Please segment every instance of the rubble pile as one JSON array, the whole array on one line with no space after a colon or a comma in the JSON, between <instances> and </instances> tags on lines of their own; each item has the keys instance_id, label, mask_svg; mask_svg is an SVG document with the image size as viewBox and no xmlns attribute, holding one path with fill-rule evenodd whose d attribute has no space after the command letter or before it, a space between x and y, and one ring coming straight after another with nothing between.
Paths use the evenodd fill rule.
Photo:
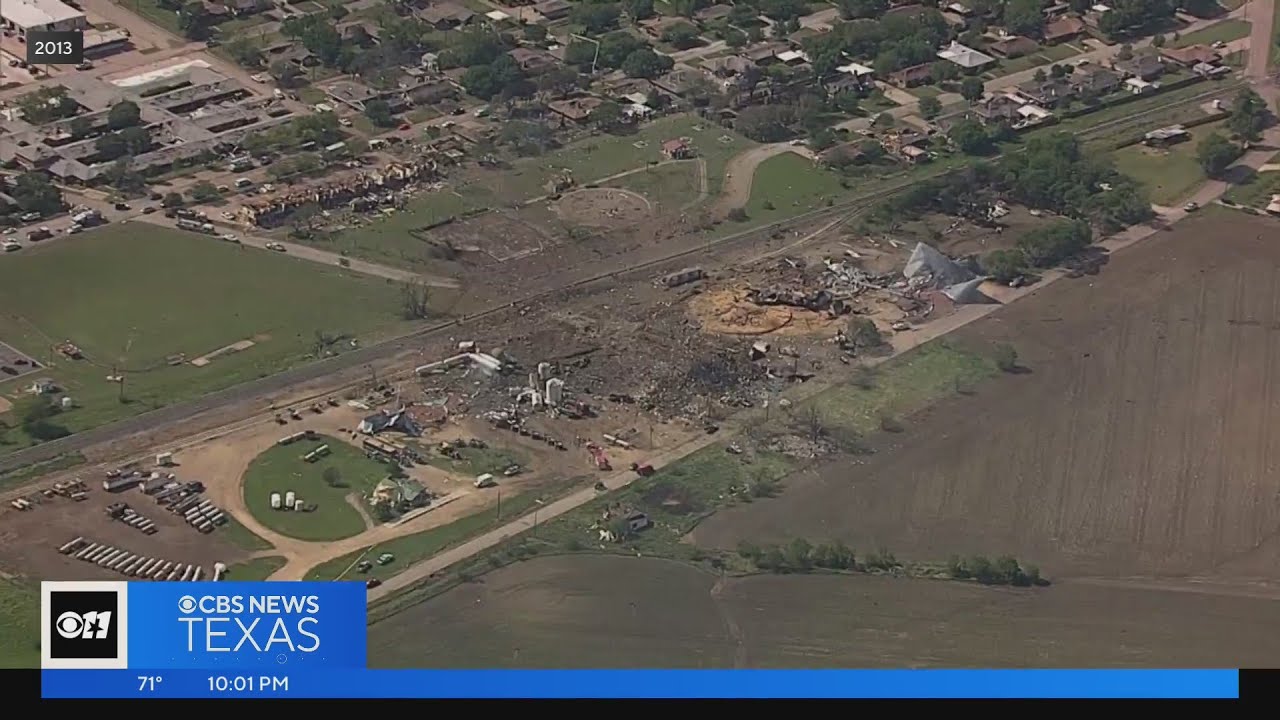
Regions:
<instances>
[{"instance_id":1,"label":"rubble pile","mask_svg":"<svg viewBox=\"0 0 1280 720\"><path fill-rule=\"evenodd\" d=\"M291 214L303 206L313 204L327 210L347 205L352 211L366 211L384 204L393 204L398 196L396 191L408 188L424 180L434 180L437 176L437 164L429 158L410 162L391 162L381 169L370 171L305 188L293 190L271 197L244 204L240 210L241 219L250 224L261 227L274 227L286 222Z\"/></svg>"}]
</instances>

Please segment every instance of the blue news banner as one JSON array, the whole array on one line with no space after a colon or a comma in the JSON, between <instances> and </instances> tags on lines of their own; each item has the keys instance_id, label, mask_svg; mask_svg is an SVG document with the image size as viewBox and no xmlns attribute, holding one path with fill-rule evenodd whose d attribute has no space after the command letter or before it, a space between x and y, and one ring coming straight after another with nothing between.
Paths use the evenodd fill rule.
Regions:
<instances>
[{"instance_id":1,"label":"blue news banner","mask_svg":"<svg viewBox=\"0 0 1280 720\"><path fill-rule=\"evenodd\" d=\"M42 697L47 698L883 698L1237 698L1240 678L1236 670L679 670L369 670L366 666L366 587L360 582L225 582L165 583L121 582L42 583Z\"/></svg>"}]
</instances>

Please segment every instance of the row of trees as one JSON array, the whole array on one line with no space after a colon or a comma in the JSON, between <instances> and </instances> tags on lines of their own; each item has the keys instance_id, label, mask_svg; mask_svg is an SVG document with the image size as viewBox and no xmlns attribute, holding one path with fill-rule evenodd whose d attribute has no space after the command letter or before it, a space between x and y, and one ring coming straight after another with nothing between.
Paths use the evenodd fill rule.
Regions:
<instances>
[{"instance_id":1,"label":"row of trees","mask_svg":"<svg viewBox=\"0 0 1280 720\"><path fill-rule=\"evenodd\" d=\"M1092 228L1087 221L1076 219L1060 220L1028 232L1018 238L1014 248L994 250L983 257L981 263L984 270L999 282L1007 283L1023 275L1031 268L1045 268L1052 267L1081 252L1091 244L1093 237Z\"/></svg>"}]
</instances>

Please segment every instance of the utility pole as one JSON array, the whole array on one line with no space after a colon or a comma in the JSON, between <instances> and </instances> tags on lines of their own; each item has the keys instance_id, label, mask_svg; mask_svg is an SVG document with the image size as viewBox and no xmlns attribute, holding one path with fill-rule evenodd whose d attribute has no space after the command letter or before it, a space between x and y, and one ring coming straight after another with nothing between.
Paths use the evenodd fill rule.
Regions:
<instances>
[{"instance_id":1,"label":"utility pole","mask_svg":"<svg viewBox=\"0 0 1280 720\"><path fill-rule=\"evenodd\" d=\"M502 517L502 499L501 490L500 487L497 491L497 520L500 521Z\"/></svg>"}]
</instances>

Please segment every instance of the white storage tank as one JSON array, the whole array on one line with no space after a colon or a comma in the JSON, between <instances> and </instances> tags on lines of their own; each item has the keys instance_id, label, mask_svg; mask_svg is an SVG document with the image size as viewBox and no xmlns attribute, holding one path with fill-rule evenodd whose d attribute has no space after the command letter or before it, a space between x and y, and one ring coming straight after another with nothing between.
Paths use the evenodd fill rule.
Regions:
<instances>
[{"instance_id":1,"label":"white storage tank","mask_svg":"<svg viewBox=\"0 0 1280 720\"><path fill-rule=\"evenodd\" d=\"M297 499L292 506L293 510L300 512L304 510L304 503L302 499Z\"/></svg>"},{"instance_id":2,"label":"white storage tank","mask_svg":"<svg viewBox=\"0 0 1280 720\"><path fill-rule=\"evenodd\" d=\"M290 509L294 509L296 502L296 497L294 491L287 491L285 495L285 506Z\"/></svg>"},{"instance_id":3,"label":"white storage tank","mask_svg":"<svg viewBox=\"0 0 1280 720\"><path fill-rule=\"evenodd\" d=\"M273 510L277 510L281 509L281 497L280 493L270 493L270 506Z\"/></svg>"}]
</instances>

